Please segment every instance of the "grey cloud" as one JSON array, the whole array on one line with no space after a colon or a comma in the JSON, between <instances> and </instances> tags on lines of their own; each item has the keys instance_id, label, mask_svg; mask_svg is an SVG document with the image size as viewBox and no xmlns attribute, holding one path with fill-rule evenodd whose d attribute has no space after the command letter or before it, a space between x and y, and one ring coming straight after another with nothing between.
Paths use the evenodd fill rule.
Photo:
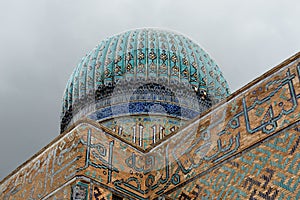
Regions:
<instances>
[{"instance_id":1,"label":"grey cloud","mask_svg":"<svg viewBox=\"0 0 300 200\"><path fill-rule=\"evenodd\" d=\"M296 0L285 1L275 0L261 1L257 0L247 1L230 0L226 1L178 0L154 0L150 1L142 0L79 1L69 0L33 1L13 0L0 2L0 23L1 27L0 36L0 121L1 130L0 151L0 179L5 177L10 172L52 140L59 134L59 119L62 95L69 76L79 60L103 39L109 36L128 29L140 27L159 27L171 29L184 33L197 42L213 56L224 73L233 91L239 88L298 51L300 44L299 9L300 3Z\"/></svg>"}]
</instances>

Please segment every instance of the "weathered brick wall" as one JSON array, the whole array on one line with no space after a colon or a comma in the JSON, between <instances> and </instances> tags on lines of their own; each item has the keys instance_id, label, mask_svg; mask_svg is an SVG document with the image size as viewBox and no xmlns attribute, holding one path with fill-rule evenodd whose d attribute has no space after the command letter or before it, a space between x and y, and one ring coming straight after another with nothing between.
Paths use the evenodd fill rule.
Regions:
<instances>
[{"instance_id":1,"label":"weathered brick wall","mask_svg":"<svg viewBox=\"0 0 300 200\"><path fill-rule=\"evenodd\" d=\"M55 189L58 188L66 182L72 179L75 175L76 169L79 165L79 159L82 155L78 152L78 148L81 148L76 131L74 131L58 139L59 140L49 146L24 165L19 168L9 177L0 184L0 199L40 199L50 193Z\"/></svg>"},{"instance_id":2,"label":"weathered brick wall","mask_svg":"<svg viewBox=\"0 0 300 200\"><path fill-rule=\"evenodd\" d=\"M300 111L300 81L300 54L297 55L231 96L227 101L219 105L199 118L194 120L174 134L170 135L163 141L148 151L135 148L122 139L113 137L110 131L99 125L89 121L80 123L69 132L59 137L43 150L0 183L0 199L73 199L112 199L113 195L131 199L151 199L161 196L172 199L224 199L228 198L247 199L299 199L300 179L300 154L299 150L300 136L299 127Z\"/></svg>"}]
</instances>

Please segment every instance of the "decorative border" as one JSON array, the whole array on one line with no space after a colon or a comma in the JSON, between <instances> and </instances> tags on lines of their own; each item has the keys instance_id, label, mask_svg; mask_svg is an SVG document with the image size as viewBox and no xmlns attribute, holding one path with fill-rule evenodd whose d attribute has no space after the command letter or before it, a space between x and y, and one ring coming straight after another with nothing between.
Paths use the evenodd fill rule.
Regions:
<instances>
[{"instance_id":1,"label":"decorative border","mask_svg":"<svg viewBox=\"0 0 300 200\"><path fill-rule=\"evenodd\" d=\"M133 114L131 115L140 114L164 114L169 115L174 117L178 117L186 119L192 119L200 114L199 112L186 108L178 106L179 105L170 104L162 102L134 102L132 103L126 103L100 109L88 115L88 119L89 118L96 121L101 121L112 117L116 117L124 115ZM164 108L162 109L155 109L155 107Z\"/></svg>"},{"instance_id":2,"label":"decorative border","mask_svg":"<svg viewBox=\"0 0 300 200\"><path fill-rule=\"evenodd\" d=\"M87 200L88 198L88 184L82 183L83 182L78 182L72 186L71 195L71 200ZM84 199L80 199L74 198L74 191L76 186L77 186L81 187L79 188L85 190L85 195Z\"/></svg>"}]
</instances>

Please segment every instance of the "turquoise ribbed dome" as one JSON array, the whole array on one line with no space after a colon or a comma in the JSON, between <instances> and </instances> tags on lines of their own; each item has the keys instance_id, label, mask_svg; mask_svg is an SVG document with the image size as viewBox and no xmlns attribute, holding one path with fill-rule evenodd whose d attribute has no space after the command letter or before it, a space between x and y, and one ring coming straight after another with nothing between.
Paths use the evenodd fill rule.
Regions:
<instances>
[{"instance_id":1,"label":"turquoise ribbed dome","mask_svg":"<svg viewBox=\"0 0 300 200\"><path fill-rule=\"evenodd\" d=\"M63 98L62 112L61 117L62 122L61 127L62 131L72 124L81 117L88 116L93 119L98 120L105 119L128 112L128 105L123 112L121 108L114 107L127 101L142 102L144 103L146 98L147 102L155 101L174 105L194 111L194 115L199 114L208 107L229 95L229 90L228 85L216 63L210 57L200 46L182 34L164 30L147 28L128 31L115 35L104 40L84 57L73 72L67 84ZM193 96L197 96L199 101L204 103L202 107L193 108L188 101ZM167 114L182 117L188 119L194 116L183 116L183 113L177 115L168 110ZM141 96L148 90L149 97ZM132 89L125 89L120 87L126 85ZM103 110L101 115L99 110L107 108L111 111ZM114 109L113 113L105 116L107 112L112 112ZM148 108L142 112L150 112ZM167 92L171 98L166 97ZM140 111L134 110L135 114ZM120 112L115 110L120 108ZM189 90L189 94L185 91ZM161 93L160 98L158 94Z\"/></svg>"}]
</instances>

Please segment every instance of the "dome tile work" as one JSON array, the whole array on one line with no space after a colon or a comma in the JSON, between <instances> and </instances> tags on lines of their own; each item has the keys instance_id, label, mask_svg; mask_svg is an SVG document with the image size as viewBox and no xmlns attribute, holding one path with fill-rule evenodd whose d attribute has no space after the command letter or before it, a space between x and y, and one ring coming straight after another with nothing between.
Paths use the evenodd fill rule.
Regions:
<instances>
[{"instance_id":1,"label":"dome tile work","mask_svg":"<svg viewBox=\"0 0 300 200\"><path fill-rule=\"evenodd\" d=\"M164 105L180 105L181 100L184 108L186 104L184 95L177 95L176 90L168 85L159 85L155 83L144 84L136 89L130 96L128 104L132 103L128 108L112 112L121 116L94 121L86 119L80 120L75 127L56 138L0 182L0 200L40 199L55 200L61 199L82 200L99 199L103 200L130 199L142 200L225 199L238 199L293 200L300 199L300 54L299 52L245 86L213 108L203 116L187 122L185 127L159 142L165 133L174 129L171 125L178 125L182 122L180 117L174 117L170 114L179 113L178 110L168 110L163 114ZM116 86L112 96L120 96L119 102L124 98L121 88L127 89L127 85ZM118 102L118 97L109 102L113 111ZM136 103L143 100L152 106L143 105L137 108ZM149 114L123 114L128 111L129 113L145 111ZM151 147L147 149L136 148L145 144ZM147 143L149 138L154 140L155 146ZM126 137L131 131L135 133L131 139ZM92 110L86 115L90 117L96 111ZM109 129L104 126L115 127L115 129ZM158 98L164 103L159 104Z\"/></svg>"},{"instance_id":2,"label":"dome tile work","mask_svg":"<svg viewBox=\"0 0 300 200\"><path fill-rule=\"evenodd\" d=\"M142 116L144 120L150 123L149 127L156 126L158 121L175 121L167 126L173 130L183 125L186 121L195 117L229 95L229 87L218 66L202 48L188 38L180 34L164 30L147 28L129 31L110 37L102 42L85 56L74 70L69 80L64 94L61 118L61 132L82 118L87 117L108 126L108 128L116 130L116 127L124 127L129 116ZM139 117L131 117L130 124L138 123L143 125ZM125 138L132 141L134 133L127 133ZM170 116L173 120L168 120Z\"/></svg>"}]
</instances>

